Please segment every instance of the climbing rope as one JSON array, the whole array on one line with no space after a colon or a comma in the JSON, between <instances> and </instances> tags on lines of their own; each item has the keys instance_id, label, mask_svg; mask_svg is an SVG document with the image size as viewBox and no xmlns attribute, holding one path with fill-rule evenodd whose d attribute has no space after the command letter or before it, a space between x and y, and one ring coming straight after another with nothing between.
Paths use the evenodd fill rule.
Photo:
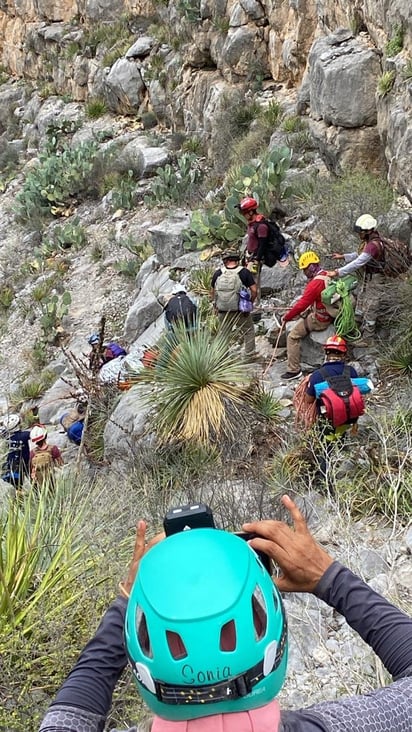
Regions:
<instances>
[{"instance_id":1,"label":"climbing rope","mask_svg":"<svg viewBox=\"0 0 412 732\"><path fill-rule=\"evenodd\" d=\"M266 375L268 371L269 371L276 359L276 353L280 339L282 333L285 326L286 325L282 322L279 329L276 342L273 348L273 352L270 360L267 366L262 375L262 378L265 378Z\"/></svg>"},{"instance_id":2,"label":"climbing rope","mask_svg":"<svg viewBox=\"0 0 412 732\"><path fill-rule=\"evenodd\" d=\"M344 281L338 281L336 283L336 292L340 297L340 309L334 321L334 325L336 334L348 340L357 340L361 335L356 322L354 309L349 291Z\"/></svg>"}]
</instances>

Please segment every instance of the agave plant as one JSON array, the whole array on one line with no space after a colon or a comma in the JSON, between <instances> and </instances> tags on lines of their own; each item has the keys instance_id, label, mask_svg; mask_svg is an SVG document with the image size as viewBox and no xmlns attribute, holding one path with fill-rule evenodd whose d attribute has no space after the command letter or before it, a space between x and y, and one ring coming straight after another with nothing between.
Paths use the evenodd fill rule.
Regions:
<instances>
[{"instance_id":1,"label":"agave plant","mask_svg":"<svg viewBox=\"0 0 412 732\"><path fill-rule=\"evenodd\" d=\"M90 561L86 556L87 545L78 540L77 528L82 514L81 505L65 501L63 487L59 486L54 492L44 491L38 496L33 491L20 500L10 499L0 515L0 622L18 629L24 636L32 630L31 614L47 596L47 606L57 612L75 602L79 593L79 577L85 574L90 567Z\"/></svg>"},{"instance_id":2,"label":"agave plant","mask_svg":"<svg viewBox=\"0 0 412 732\"><path fill-rule=\"evenodd\" d=\"M183 328L178 328L166 338L160 346L160 355L155 368L145 370L144 379L150 382L153 387L150 397L156 412L155 424L158 434L165 442L186 441L206 445L221 437L229 437L235 435L240 407L248 395L245 386L245 370L241 360L230 352L230 338L224 330L220 330L214 335L200 323L193 332L188 332Z\"/></svg>"}]
</instances>

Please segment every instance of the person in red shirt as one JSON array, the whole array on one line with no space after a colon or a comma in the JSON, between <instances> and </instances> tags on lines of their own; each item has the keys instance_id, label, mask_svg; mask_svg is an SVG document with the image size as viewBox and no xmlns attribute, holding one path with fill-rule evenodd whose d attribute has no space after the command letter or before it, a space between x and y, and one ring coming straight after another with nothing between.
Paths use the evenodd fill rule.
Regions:
<instances>
[{"instance_id":1,"label":"person in red shirt","mask_svg":"<svg viewBox=\"0 0 412 732\"><path fill-rule=\"evenodd\" d=\"M38 424L33 426L30 432L30 439L34 447L30 453L30 475L32 484L38 488L42 488L44 485L55 486L54 473L54 469L63 465L63 459L59 448L55 445L49 445L47 442L47 431L44 425Z\"/></svg>"},{"instance_id":2,"label":"person in red shirt","mask_svg":"<svg viewBox=\"0 0 412 732\"><path fill-rule=\"evenodd\" d=\"M250 197L246 197L239 203L238 208L247 221L247 236L246 249L244 255L244 265L254 273L259 272L267 250L270 237L270 230L265 216L257 212L258 204L255 198ZM277 254L277 260L285 263L288 259L288 252L285 246Z\"/></svg>"},{"instance_id":3,"label":"person in red shirt","mask_svg":"<svg viewBox=\"0 0 412 732\"><path fill-rule=\"evenodd\" d=\"M332 254L332 259L345 259L345 264L337 269L325 273L331 277L343 277L348 274L352 274L363 269L363 280L357 300L357 311L362 312L363 316L362 332L363 340L355 342L357 347L368 346L373 338L384 291L387 284L386 278L383 273L384 261L384 251L379 232L376 230L377 220L368 214L364 214L357 219L354 227L360 238L360 246L358 251L341 254L336 252Z\"/></svg>"},{"instance_id":4,"label":"person in red shirt","mask_svg":"<svg viewBox=\"0 0 412 732\"><path fill-rule=\"evenodd\" d=\"M300 363L300 345L301 339L306 337L311 331L323 331L330 325L333 319L328 313L321 299L321 294L327 285L328 280L326 271L321 268L318 255L312 251L307 251L300 256L298 265L309 281L301 297L282 318L282 323L286 323L295 319L300 316L296 324L289 332L287 338L287 371L281 375L281 380L294 380L302 375Z\"/></svg>"}]
</instances>

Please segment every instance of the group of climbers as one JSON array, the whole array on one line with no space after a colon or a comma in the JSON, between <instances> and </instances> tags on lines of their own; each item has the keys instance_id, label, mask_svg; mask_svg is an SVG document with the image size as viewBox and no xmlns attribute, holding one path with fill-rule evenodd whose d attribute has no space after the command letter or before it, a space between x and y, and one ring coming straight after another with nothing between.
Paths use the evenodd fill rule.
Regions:
<instances>
[{"instance_id":1,"label":"group of climbers","mask_svg":"<svg viewBox=\"0 0 412 732\"><path fill-rule=\"evenodd\" d=\"M39 424L33 425L30 430L22 430L20 416L16 414L10 414L1 419L0 426L0 434L7 444L7 453L5 461L2 467L2 480L10 484L17 491L21 491L25 480L30 480L32 485L39 489L45 485L54 486L54 469L63 465L63 461L60 449L55 445L50 445L47 441L48 433L44 425Z\"/></svg>"}]
</instances>

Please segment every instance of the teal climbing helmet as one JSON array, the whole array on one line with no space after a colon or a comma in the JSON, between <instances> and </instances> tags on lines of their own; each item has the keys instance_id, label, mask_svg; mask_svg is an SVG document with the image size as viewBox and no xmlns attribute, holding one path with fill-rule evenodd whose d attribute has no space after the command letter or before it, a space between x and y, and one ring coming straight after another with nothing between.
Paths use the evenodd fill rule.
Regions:
<instances>
[{"instance_id":1,"label":"teal climbing helmet","mask_svg":"<svg viewBox=\"0 0 412 732\"><path fill-rule=\"evenodd\" d=\"M125 645L139 691L150 709L157 715L168 720L188 720L211 715L249 710L265 705L277 695L284 681L287 662L287 624L281 597L269 574L252 548L241 538L217 529L199 528L175 534L158 543L143 557L128 603L125 622Z\"/></svg>"}]
</instances>

